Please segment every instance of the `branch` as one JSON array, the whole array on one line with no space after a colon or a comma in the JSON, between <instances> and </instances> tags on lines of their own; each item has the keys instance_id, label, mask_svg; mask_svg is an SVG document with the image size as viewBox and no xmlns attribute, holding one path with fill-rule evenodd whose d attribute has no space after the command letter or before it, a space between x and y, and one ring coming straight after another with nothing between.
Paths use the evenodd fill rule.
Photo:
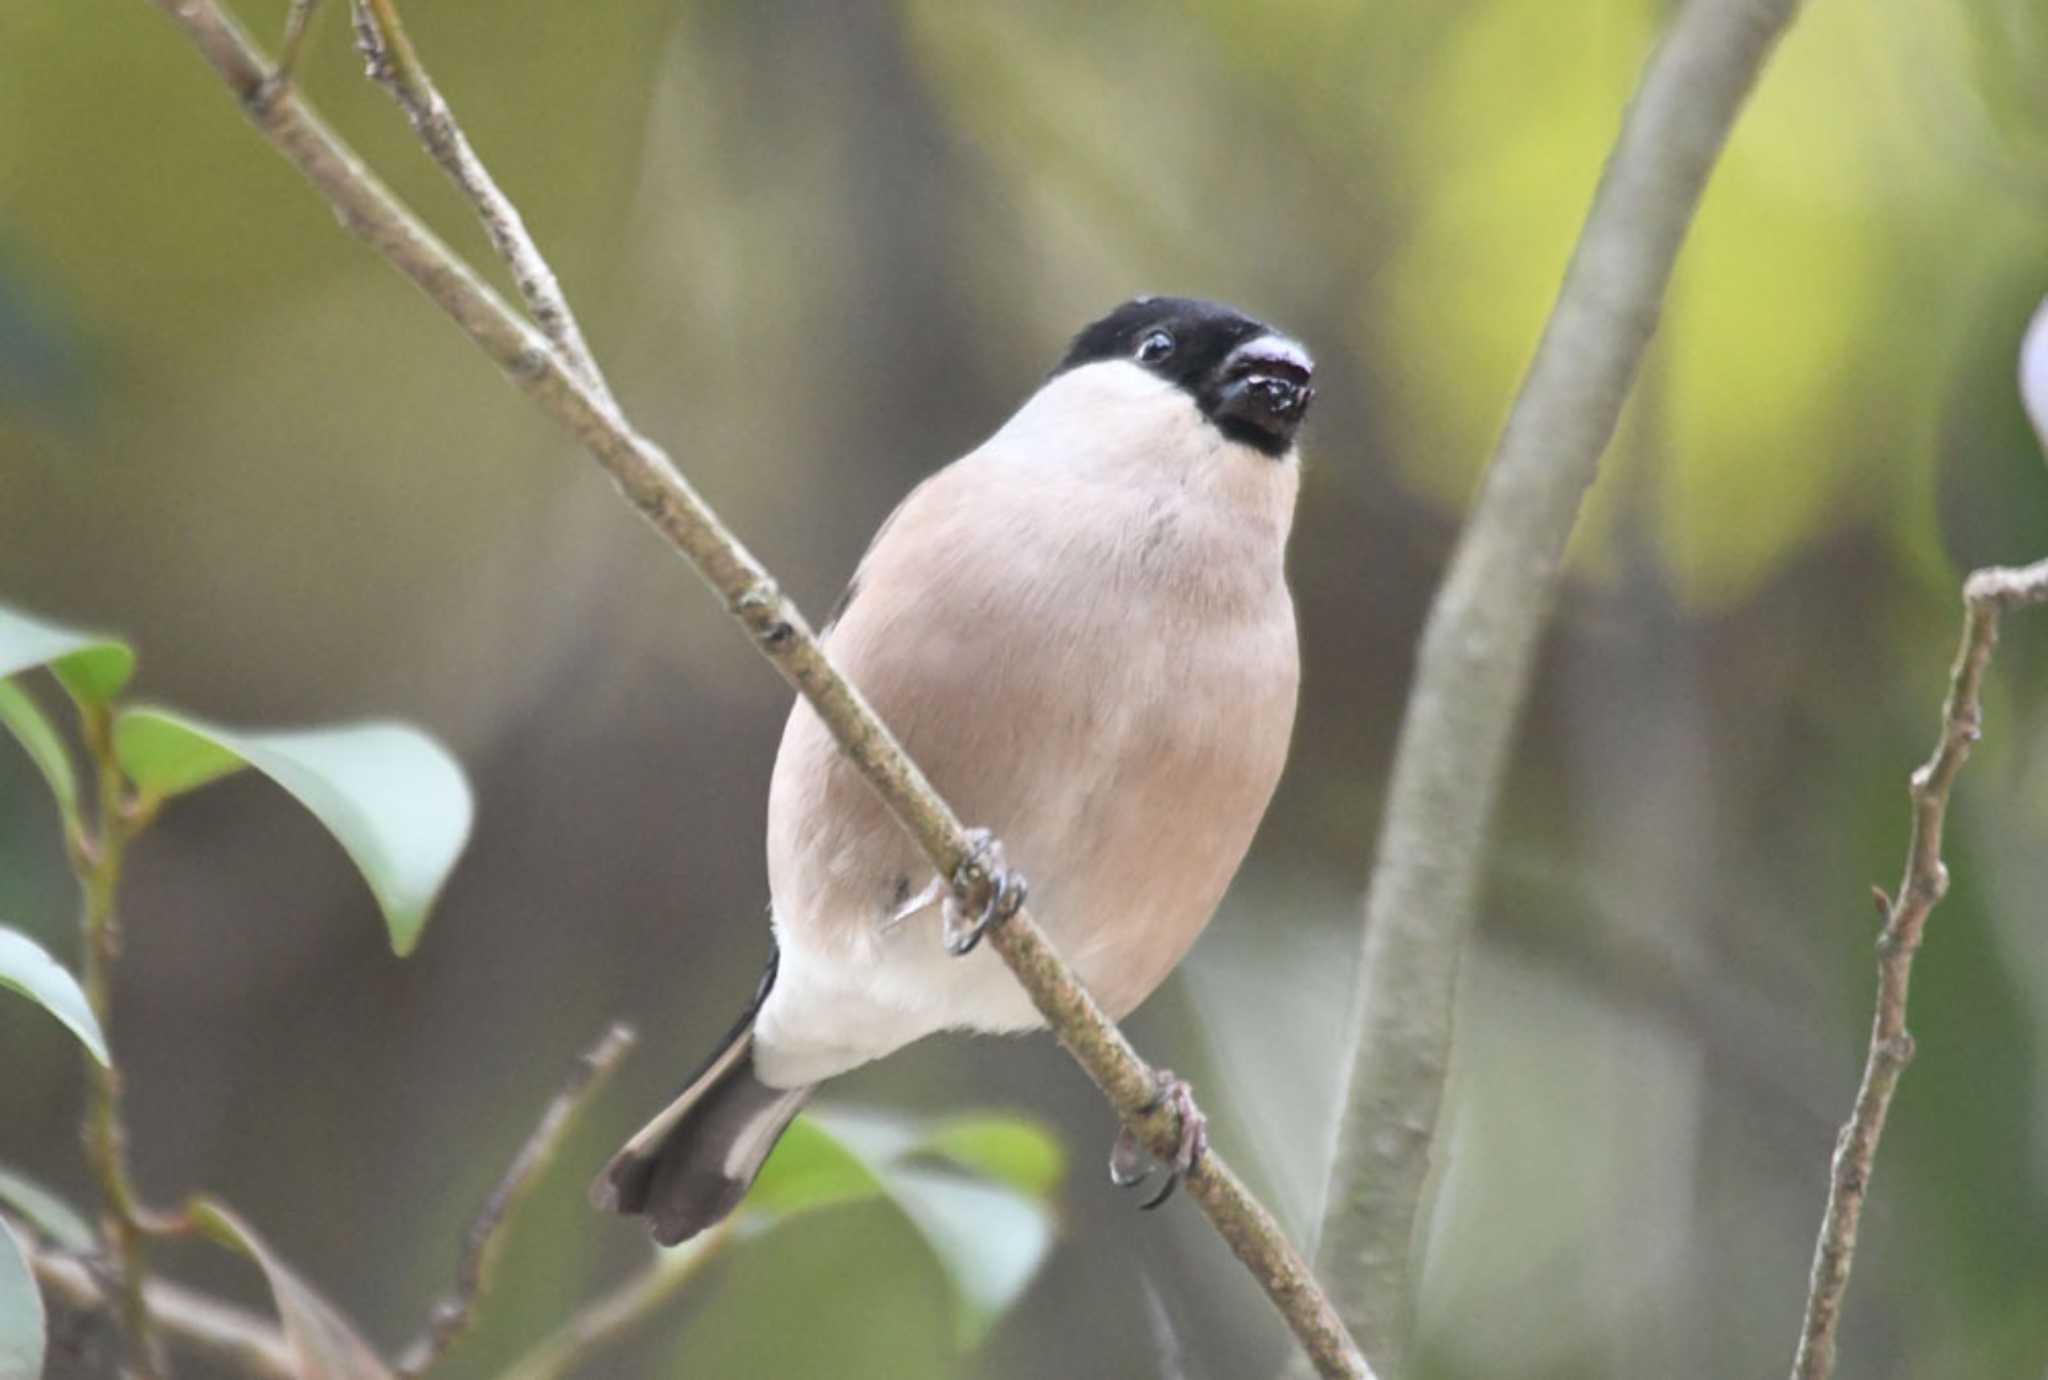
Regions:
<instances>
[{"instance_id":1,"label":"branch","mask_svg":"<svg viewBox=\"0 0 2048 1380\"><path fill-rule=\"evenodd\" d=\"M149 822L149 814L131 809L128 784L113 750L111 710L101 704L81 708L81 732L96 768L97 825L91 835L78 834L73 860L83 899L81 918L83 984L92 1012L104 1032L113 1032L113 971L122 945L116 903L126 848ZM106 1204L101 1229L118 1269L120 1314L126 1344L141 1380L158 1380L168 1374L146 1302L148 1263L145 1242L155 1218L142 1203L128 1167L126 1127L122 1112L122 1071L118 1064L87 1060L90 1090L83 1134L86 1155Z\"/></svg>"},{"instance_id":2,"label":"branch","mask_svg":"<svg viewBox=\"0 0 2048 1380\"><path fill-rule=\"evenodd\" d=\"M676 1249L658 1251L648 1265L612 1291L589 1302L506 1371L500 1380L555 1380L574 1371L589 1354L613 1343L635 1326L649 1318L703 1269L733 1238L737 1222L731 1217Z\"/></svg>"},{"instance_id":3,"label":"branch","mask_svg":"<svg viewBox=\"0 0 2048 1380\"><path fill-rule=\"evenodd\" d=\"M1423 634L1365 909L1361 989L1353 1005L1345 1093L1327 1184L1318 1261L1354 1334L1373 1338L1383 1365L1403 1354L1411 1307L1411 1245L1448 1062L1459 956L1472 926L1477 875L1513 729L1524 700L1568 537L1654 330L1676 256L1729 127L1797 0L1688 0L1649 62L1606 168L1554 308Z\"/></svg>"},{"instance_id":4,"label":"branch","mask_svg":"<svg viewBox=\"0 0 2048 1380\"><path fill-rule=\"evenodd\" d=\"M295 77L318 4L318 0L292 0L272 77L273 87L289 84Z\"/></svg>"},{"instance_id":5,"label":"branch","mask_svg":"<svg viewBox=\"0 0 2048 1380\"><path fill-rule=\"evenodd\" d=\"M577 1117L631 1049L635 1039L630 1027L614 1024L597 1044L585 1052L491 1193L466 1234L454 1292L434 1306L426 1333L407 1348L396 1368L401 1376L417 1377L425 1373L472 1325L475 1304L488 1287L502 1240L500 1233L553 1159Z\"/></svg>"},{"instance_id":6,"label":"branch","mask_svg":"<svg viewBox=\"0 0 2048 1380\"><path fill-rule=\"evenodd\" d=\"M1989 568L1970 574L1963 587L1964 626L1943 709L1941 734L1934 755L1910 777L1911 827L1903 877L1896 899L1879 897L1887 916L1878 944L1878 989L1868 1056L1850 1119L1841 1130L1832 1162L1829 1196L1816 1247L1801 1335L1792 1371L1793 1380L1826 1380L1833 1370L1840 1313L1851 1270L1858 1226L1876 1153L1896 1086L1915 1049L1905 1021L1911 969L1929 914L1948 889L1949 876L1940 854L1951 787L1981 734L1981 686L1996 643L2000 614L2020 606L2048 604L2048 559L2023 568Z\"/></svg>"},{"instance_id":7,"label":"branch","mask_svg":"<svg viewBox=\"0 0 2048 1380\"><path fill-rule=\"evenodd\" d=\"M144 1295L150 1319L162 1333L181 1342L200 1355L259 1380L302 1380L295 1356L281 1331L267 1319L227 1302L160 1280L149 1280ZM82 1311L118 1311L118 1301L109 1297L89 1264L78 1257L30 1247L30 1264L44 1293Z\"/></svg>"},{"instance_id":8,"label":"branch","mask_svg":"<svg viewBox=\"0 0 2048 1380\"><path fill-rule=\"evenodd\" d=\"M326 197L346 227L375 248L440 306L503 371L588 450L656 529L686 556L785 679L812 704L841 747L943 877L958 875L976 854L969 833L855 688L833 665L803 616L659 448L586 383L547 340L523 321L417 219L289 89L266 88L266 71L256 51L214 0L153 0L199 47L257 127ZM1107 1095L1123 1121L1164 1159L1178 1149L1181 1121L1172 1101L1157 1098L1158 1078L1065 967L1028 913L1021 910L989 935L1055 1033ZM1213 1149L1187 1178L1188 1190L1267 1293L1324 1376L1369 1377L1372 1373L1301 1257Z\"/></svg>"},{"instance_id":9,"label":"branch","mask_svg":"<svg viewBox=\"0 0 2048 1380\"><path fill-rule=\"evenodd\" d=\"M529 313L581 381L608 411L617 412L616 404L555 275L525 227L523 219L480 160L420 60L400 20L393 0L352 0L357 41L373 79L385 87L408 116L425 148L473 205L494 248L510 270Z\"/></svg>"}]
</instances>

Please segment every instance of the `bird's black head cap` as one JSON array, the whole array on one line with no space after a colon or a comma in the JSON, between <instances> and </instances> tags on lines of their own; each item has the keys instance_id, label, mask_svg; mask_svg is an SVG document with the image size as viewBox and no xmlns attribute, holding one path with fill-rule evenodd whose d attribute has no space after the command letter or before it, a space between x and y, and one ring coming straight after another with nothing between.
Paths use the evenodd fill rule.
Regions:
<instances>
[{"instance_id":1,"label":"bird's black head cap","mask_svg":"<svg viewBox=\"0 0 2048 1380\"><path fill-rule=\"evenodd\" d=\"M1287 337L1227 306L1199 299L1139 296L1079 332L1054 374L1104 361L1126 360L1186 390L1206 417L1229 437L1275 458L1287 452L1314 395L1310 382L1314 368L1305 350Z\"/></svg>"}]
</instances>

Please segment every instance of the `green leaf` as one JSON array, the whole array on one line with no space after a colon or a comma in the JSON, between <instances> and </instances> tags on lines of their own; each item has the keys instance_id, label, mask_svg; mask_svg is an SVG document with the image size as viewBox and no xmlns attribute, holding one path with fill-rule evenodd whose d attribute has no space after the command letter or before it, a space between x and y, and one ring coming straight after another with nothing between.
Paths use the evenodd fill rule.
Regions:
<instances>
[{"instance_id":1,"label":"green leaf","mask_svg":"<svg viewBox=\"0 0 2048 1380\"><path fill-rule=\"evenodd\" d=\"M155 709L122 710L114 722L114 747L123 771L144 797L166 798L192 791L246 767L244 756L224 744L222 731Z\"/></svg>"},{"instance_id":2,"label":"green leaf","mask_svg":"<svg viewBox=\"0 0 2048 1380\"><path fill-rule=\"evenodd\" d=\"M42 1374L45 1343L45 1317L41 1297L23 1247L8 1224L0 1220L0 1380L33 1380Z\"/></svg>"},{"instance_id":3,"label":"green leaf","mask_svg":"<svg viewBox=\"0 0 2048 1380\"><path fill-rule=\"evenodd\" d=\"M964 1349L978 1344L992 1325L1022 1294L1049 1253L1055 1236L1053 1215L1044 1202L993 1182L899 1165L883 1176L890 1195L919 1231L948 1276L956 1292L956 1339Z\"/></svg>"},{"instance_id":4,"label":"green leaf","mask_svg":"<svg viewBox=\"0 0 2048 1380\"><path fill-rule=\"evenodd\" d=\"M0 1167L0 1200L52 1241L66 1250L84 1252L93 1249L95 1242L94 1234L85 1217L64 1200L38 1183L15 1171Z\"/></svg>"},{"instance_id":5,"label":"green leaf","mask_svg":"<svg viewBox=\"0 0 2048 1380\"><path fill-rule=\"evenodd\" d=\"M998 1115L965 1115L941 1122L926 1135L919 1148L1033 1197L1047 1198L1065 1176L1065 1154L1058 1141L1039 1125L1018 1118Z\"/></svg>"},{"instance_id":6,"label":"green leaf","mask_svg":"<svg viewBox=\"0 0 2048 1380\"><path fill-rule=\"evenodd\" d=\"M995 1320L1016 1301L1044 1261L1054 1240L1054 1215L1038 1194L1022 1192L1001 1178L979 1178L917 1165L916 1157L937 1153L976 1169L976 1159L1043 1181L1045 1152L1030 1139L1049 1139L1043 1131L1025 1122L996 1117L971 1118L928 1130L906 1119L873 1112L832 1111L805 1118L858 1161L916 1229L946 1275L955 1295L958 1344L967 1348L979 1343ZM939 1147L949 1141L958 1155Z\"/></svg>"},{"instance_id":7,"label":"green leaf","mask_svg":"<svg viewBox=\"0 0 2048 1380\"><path fill-rule=\"evenodd\" d=\"M81 704L109 705L132 677L135 659L134 653L126 644L107 641L61 657L50 664L50 669L74 700Z\"/></svg>"},{"instance_id":8,"label":"green leaf","mask_svg":"<svg viewBox=\"0 0 2048 1380\"><path fill-rule=\"evenodd\" d=\"M80 704L106 705L118 694L133 674L134 652L120 639L86 632L36 618L0 604L0 679L40 666L47 666Z\"/></svg>"},{"instance_id":9,"label":"green leaf","mask_svg":"<svg viewBox=\"0 0 2048 1380\"><path fill-rule=\"evenodd\" d=\"M468 841L473 817L473 799L459 764L433 739L409 725L378 722L289 731L249 732L228 729L155 707L123 710L114 726L114 747L123 769L145 795L165 796L193 789L247 763L282 787L312 813L342 845L369 885L385 918L395 952L404 956L415 947L431 906Z\"/></svg>"},{"instance_id":10,"label":"green leaf","mask_svg":"<svg viewBox=\"0 0 2048 1380\"><path fill-rule=\"evenodd\" d=\"M75 818L77 805L77 782L71 758L62 740L41 709L20 684L13 680L0 680L0 723L19 741L44 777L66 822Z\"/></svg>"},{"instance_id":11,"label":"green leaf","mask_svg":"<svg viewBox=\"0 0 2048 1380\"><path fill-rule=\"evenodd\" d=\"M877 1174L916 1151L925 1136L924 1128L911 1116L883 1109L838 1106L814 1111L808 1117L838 1144Z\"/></svg>"},{"instance_id":12,"label":"green leaf","mask_svg":"<svg viewBox=\"0 0 2048 1380\"><path fill-rule=\"evenodd\" d=\"M798 1117L774 1149L742 1207L762 1228L810 1210L879 1196L883 1187L862 1159L811 1116Z\"/></svg>"},{"instance_id":13,"label":"green leaf","mask_svg":"<svg viewBox=\"0 0 2048 1380\"><path fill-rule=\"evenodd\" d=\"M197 1200L190 1206L192 1220L207 1236L254 1261L265 1275L302 1380L394 1380L392 1373L344 1315L282 1262L269 1249L262 1239L223 1204L210 1200Z\"/></svg>"},{"instance_id":14,"label":"green leaf","mask_svg":"<svg viewBox=\"0 0 2048 1380\"><path fill-rule=\"evenodd\" d=\"M102 1066L110 1063L104 1036L81 988L69 972L28 936L8 927L0 926L0 986L10 987L35 1001L73 1031Z\"/></svg>"},{"instance_id":15,"label":"green leaf","mask_svg":"<svg viewBox=\"0 0 2048 1380\"><path fill-rule=\"evenodd\" d=\"M883 1111L837 1109L800 1116L772 1154L742 1207L749 1230L764 1230L808 1210L885 1196L915 1228L953 1288L958 1343L964 1348L977 1344L1034 1277L1054 1242L1054 1217L1044 1199L1064 1173L1064 1155L1046 1130L1022 1119L991 1115L957 1117L929 1126ZM930 1166L933 1157L949 1162L947 1169Z\"/></svg>"}]
</instances>

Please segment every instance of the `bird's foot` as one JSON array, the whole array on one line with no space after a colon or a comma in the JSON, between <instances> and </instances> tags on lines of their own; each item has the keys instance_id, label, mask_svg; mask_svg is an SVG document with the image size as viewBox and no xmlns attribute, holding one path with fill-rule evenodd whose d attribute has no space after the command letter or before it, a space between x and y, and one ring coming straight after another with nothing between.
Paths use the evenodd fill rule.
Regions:
<instances>
[{"instance_id":1,"label":"bird's foot","mask_svg":"<svg viewBox=\"0 0 2048 1380\"><path fill-rule=\"evenodd\" d=\"M1023 905L1028 887L1023 875L1007 867L1001 842L987 829L969 830L970 853L951 878L951 889L942 906L942 933L947 952L957 958L973 951L989 928L1014 916Z\"/></svg>"},{"instance_id":2,"label":"bird's foot","mask_svg":"<svg viewBox=\"0 0 2048 1380\"><path fill-rule=\"evenodd\" d=\"M1149 1112L1171 1103L1179 1119L1180 1137L1176 1151L1165 1166L1169 1174L1161 1189L1141 1206L1145 1210L1155 1209L1167 1201L1208 1150L1207 1118L1196 1108L1189 1083L1163 1068L1157 1071L1159 1092L1144 1110ZM1148 1148L1127 1126L1120 1129L1112 1148L1109 1166L1111 1182L1121 1188L1135 1187L1149 1177L1158 1161Z\"/></svg>"}]
</instances>

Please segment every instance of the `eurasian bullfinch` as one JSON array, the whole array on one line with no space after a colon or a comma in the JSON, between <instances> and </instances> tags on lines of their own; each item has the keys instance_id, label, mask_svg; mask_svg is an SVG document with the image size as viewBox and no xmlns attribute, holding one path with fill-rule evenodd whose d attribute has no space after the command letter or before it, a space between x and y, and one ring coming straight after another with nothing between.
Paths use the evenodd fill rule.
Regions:
<instances>
[{"instance_id":1,"label":"eurasian bullfinch","mask_svg":"<svg viewBox=\"0 0 2048 1380\"><path fill-rule=\"evenodd\" d=\"M1164 980L1206 926L1249 847L1286 760L1298 693L1297 629L1283 562L1299 482L1295 437L1313 396L1310 357L1297 342L1225 306L1153 296L1129 301L1081 332L1049 378L989 440L918 485L879 529L824 637L828 649L961 817L989 828L1031 883L1032 913L1111 1016L1128 1014ZM676 1244L721 1219L739 1202L781 1134L820 1083L939 1030L1022 1032L1043 1022L1010 971L949 913L950 890L836 746L808 702L797 700L772 771L766 845L775 956L743 1018L673 1102L625 1145L592 1186L600 1208L647 1217L658 1242Z\"/></svg>"}]
</instances>

